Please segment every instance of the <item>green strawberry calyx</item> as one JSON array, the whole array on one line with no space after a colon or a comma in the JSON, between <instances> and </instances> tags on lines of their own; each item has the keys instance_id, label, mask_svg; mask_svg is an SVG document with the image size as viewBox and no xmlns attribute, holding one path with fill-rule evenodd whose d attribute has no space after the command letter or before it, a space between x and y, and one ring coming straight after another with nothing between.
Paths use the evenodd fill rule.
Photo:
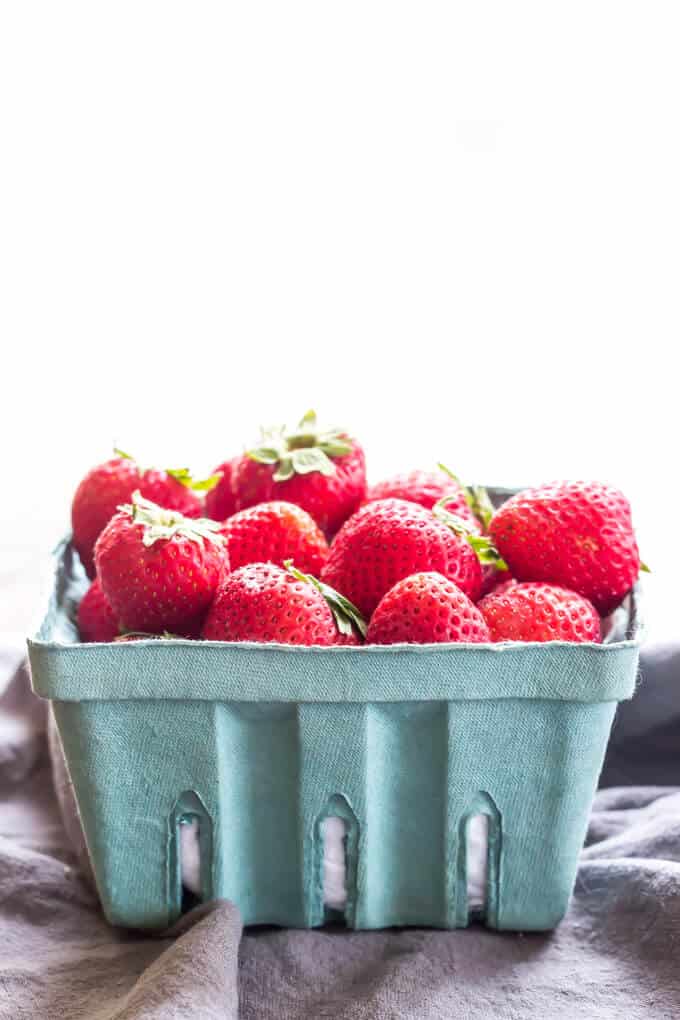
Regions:
<instances>
[{"instance_id":1,"label":"green strawberry calyx","mask_svg":"<svg viewBox=\"0 0 680 1020\"><path fill-rule=\"evenodd\" d=\"M207 492L215 488L222 478L222 472L218 472L203 479L195 479L187 467L178 469L166 469L166 473L187 488L194 492Z\"/></svg>"},{"instance_id":2,"label":"green strawberry calyx","mask_svg":"<svg viewBox=\"0 0 680 1020\"><path fill-rule=\"evenodd\" d=\"M195 479L188 468L179 468L175 469L165 469L165 473L169 476L173 478L185 487L195 492L206 492L211 490L218 484L222 477L222 472L218 472L204 479ZM141 466L134 456L114 446L113 452L119 459L133 461L137 466L140 474L144 474L146 470L151 470L150 468Z\"/></svg>"},{"instance_id":3,"label":"green strawberry calyx","mask_svg":"<svg viewBox=\"0 0 680 1020\"><path fill-rule=\"evenodd\" d=\"M363 639L367 631L367 623L356 606L341 594L312 575L304 573L293 566L293 561L289 559L283 562L287 572L297 580L312 584L321 594L326 601L332 613L339 632L346 636L351 636L355 629Z\"/></svg>"},{"instance_id":4,"label":"green strawberry calyx","mask_svg":"<svg viewBox=\"0 0 680 1020\"><path fill-rule=\"evenodd\" d=\"M321 428L317 422L316 412L310 410L303 417L295 429L290 430L285 426L275 426L262 429L259 445L247 451L247 456L259 463L277 467L272 479L278 482L287 481L296 474L302 475L316 472L331 476L336 470L334 459L351 453L352 445L344 430L336 427Z\"/></svg>"},{"instance_id":5,"label":"green strawberry calyx","mask_svg":"<svg viewBox=\"0 0 680 1020\"><path fill-rule=\"evenodd\" d=\"M473 514L481 523L486 532L494 512L494 508L487 491L484 486L468 486L462 482L460 478L444 464L439 462L438 467L447 475L460 486L465 500Z\"/></svg>"},{"instance_id":6,"label":"green strawberry calyx","mask_svg":"<svg viewBox=\"0 0 680 1020\"><path fill-rule=\"evenodd\" d=\"M202 518L196 519L186 517L178 511L164 509L141 495L137 489L132 495L132 503L119 506L118 510L128 514L134 522L143 526L142 540L145 547L150 547L158 540L168 540L177 536L201 544L207 541L219 546L224 546L227 540L220 532L222 525L218 522Z\"/></svg>"},{"instance_id":7,"label":"green strawberry calyx","mask_svg":"<svg viewBox=\"0 0 680 1020\"><path fill-rule=\"evenodd\" d=\"M443 523L455 533L465 538L475 552L482 565L491 565L500 571L508 571L508 567L491 541L488 536L479 534L472 529L469 523L457 515L450 512L446 507L451 503L456 502L456 496L448 496L439 500L433 508L433 513L437 519Z\"/></svg>"}]
</instances>

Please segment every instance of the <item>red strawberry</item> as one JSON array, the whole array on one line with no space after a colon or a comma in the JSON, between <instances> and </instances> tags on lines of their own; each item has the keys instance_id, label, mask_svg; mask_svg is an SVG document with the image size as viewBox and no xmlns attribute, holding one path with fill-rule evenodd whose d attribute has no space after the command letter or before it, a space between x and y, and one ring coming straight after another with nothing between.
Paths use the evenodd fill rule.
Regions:
<instances>
[{"instance_id":1,"label":"red strawberry","mask_svg":"<svg viewBox=\"0 0 680 1020\"><path fill-rule=\"evenodd\" d=\"M482 642L490 640L487 625L481 613L456 584L435 572L425 572L408 576L393 586L382 598L371 618L366 638L367 642L375 644L451 642Z\"/></svg>"},{"instance_id":2,"label":"red strawberry","mask_svg":"<svg viewBox=\"0 0 680 1020\"><path fill-rule=\"evenodd\" d=\"M430 511L416 504L396 499L386 499L367 504L348 520L332 543L329 558L322 572L322 579L349 598L365 616L369 616L389 589L404 577L423 571L435 571L454 581L473 601L478 596L481 585L481 565L465 536L457 533Z\"/></svg>"},{"instance_id":3,"label":"red strawberry","mask_svg":"<svg viewBox=\"0 0 680 1020\"><path fill-rule=\"evenodd\" d=\"M497 591L511 584L513 580L507 569L500 569L495 565L491 563L482 565L482 585L480 595L480 599L493 591Z\"/></svg>"},{"instance_id":4,"label":"red strawberry","mask_svg":"<svg viewBox=\"0 0 680 1020\"><path fill-rule=\"evenodd\" d=\"M600 617L589 601L573 591L555 585L528 582L512 584L503 591L493 592L481 601L478 607L486 618L492 641L536 641L541 642L557 640L575 642L601 642Z\"/></svg>"},{"instance_id":5,"label":"red strawberry","mask_svg":"<svg viewBox=\"0 0 680 1020\"><path fill-rule=\"evenodd\" d=\"M363 451L357 442L340 429L320 429L313 412L308 412L294 431L283 428L264 430L259 446L239 457L233 465L233 486L238 509L273 500L283 500L299 505L311 515L326 535L332 535L361 504L366 492L365 463Z\"/></svg>"},{"instance_id":6,"label":"red strawberry","mask_svg":"<svg viewBox=\"0 0 680 1020\"><path fill-rule=\"evenodd\" d=\"M112 642L119 634L119 628L116 616L107 598L102 589L99 579L95 578L78 605L77 616L77 624L81 642Z\"/></svg>"},{"instance_id":7,"label":"red strawberry","mask_svg":"<svg viewBox=\"0 0 680 1020\"><path fill-rule=\"evenodd\" d=\"M572 589L590 600L602 615L607 615L621 602L637 578L641 564L632 524L630 506L623 494L613 487L595 482L560 482L522 491L511 498L495 513L490 526L490 536L515 577L522 581L546 581Z\"/></svg>"},{"instance_id":8,"label":"red strawberry","mask_svg":"<svg viewBox=\"0 0 680 1020\"><path fill-rule=\"evenodd\" d=\"M362 640L357 634L354 628L350 634L346 634L338 633L335 643L336 645L357 646L364 644Z\"/></svg>"},{"instance_id":9,"label":"red strawberry","mask_svg":"<svg viewBox=\"0 0 680 1020\"><path fill-rule=\"evenodd\" d=\"M218 533L220 525L213 521L189 519L177 512L162 509L136 492L131 505L122 506L103 531L96 544L95 560L102 587L124 630L156 632L170 631L190 635L197 632L212 601L216 588L229 568L225 539Z\"/></svg>"},{"instance_id":10,"label":"red strawberry","mask_svg":"<svg viewBox=\"0 0 680 1020\"><path fill-rule=\"evenodd\" d=\"M480 595L480 599L491 593L501 593L518 583L510 574L508 570L501 570L492 564L486 564L482 566L482 586Z\"/></svg>"},{"instance_id":11,"label":"red strawberry","mask_svg":"<svg viewBox=\"0 0 680 1020\"><path fill-rule=\"evenodd\" d=\"M295 570L285 570L273 564L254 563L239 568L227 576L219 588L203 628L202 637L209 640L272 642L290 644L327 646L342 643L351 643L352 624L363 625L355 609L340 596L315 580ZM329 594L335 605L331 607ZM343 636L340 625L346 632Z\"/></svg>"},{"instance_id":12,"label":"red strawberry","mask_svg":"<svg viewBox=\"0 0 680 1020\"><path fill-rule=\"evenodd\" d=\"M219 476L219 480L214 488L207 492L205 498L205 515L213 520L224 521L235 513L237 509L236 499L233 489L233 471L238 458L232 458L218 466L213 473L213 477Z\"/></svg>"},{"instance_id":13,"label":"red strawberry","mask_svg":"<svg viewBox=\"0 0 680 1020\"><path fill-rule=\"evenodd\" d=\"M319 573L328 556L328 542L312 517L300 507L284 501L274 501L257 505L234 514L223 526L222 533L226 538L230 564L233 570L252 562L271 562L283 567L285 560L292 560L297 568L313 574Z\"/></svg>"},{"instance_id":14,"label":"red strawberry","mask_svg":"<svg viewBox=\"0 0 680 1020\"><path fill-rule=\"evenodd\" d=\"M144 497L168 509L176 510L188 517L198 517L201 513L201 501L195 490L209 488L213 479L195 483L186 469L166 471L140 467L135 460L117 450L118 456L92 469L79 484L72 503L73 544L89 576L94 577L94 545L100 533L115 513L119 505L130 501L134 491L139 490Z\"/></svg>"},{"instance_id":15,"label":"red strawberry","mask_svg":"<svg viewBox=\"0 0 680 1020\"><path fill-rule=\"evenodd\" d=\"M369 487L365 502L370 502L387 498L396 498L413 502L430 509L443 498L449 497L448 508L450 512L456 514L469 523L471 527L479 531L479 525L468 504L465 491L458 481L442 472L430 472L419 470L397 475Z\"/></svg>"}]
</instances>

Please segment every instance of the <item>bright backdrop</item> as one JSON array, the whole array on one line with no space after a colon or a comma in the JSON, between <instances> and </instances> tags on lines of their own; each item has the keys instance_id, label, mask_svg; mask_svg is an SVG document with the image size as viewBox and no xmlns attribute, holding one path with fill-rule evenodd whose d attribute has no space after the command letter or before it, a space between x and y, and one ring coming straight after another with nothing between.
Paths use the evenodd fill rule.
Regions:
<instances>
[{"instance_id":1,"label":"bright backdrop","mask_svg":"<svg viewBox=\"0 0 680 1020\"><path fill-rule=\"evenodd\" d=\"M257 3L24 3L0 7L0 273L2 498L0 502L0 629L24 630L34 609L36 580L51 544L67 524L70 493L85 468L107 456L114 439L150 462L208 469L254 437L258 423L297 417L309 406L354 430L368 449L371 476L445 459L466 478L512 484L566 477L602 477L620 485L633 500L645 557L655 570L649 586L652 633L670 635L675 625L678 388L675 353L680 332L680 157L678 11L675 3Z\"/></svg>"}]
</instances>

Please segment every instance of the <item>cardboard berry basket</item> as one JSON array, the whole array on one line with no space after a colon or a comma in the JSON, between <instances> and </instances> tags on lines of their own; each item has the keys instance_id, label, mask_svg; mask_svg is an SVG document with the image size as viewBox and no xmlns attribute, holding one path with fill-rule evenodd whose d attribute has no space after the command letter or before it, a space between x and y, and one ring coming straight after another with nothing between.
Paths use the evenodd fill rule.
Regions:
<instances>
[{"instance_id":1,"label":"cardboard berry basket","mask_svg":"<svg viewBox=\"0 0 680 1020\"><path fill-rule=\"evenodd\" d=\"M333 814L345 819L347 925L362 929L399 925L462 927L469 921L466 866L468 820L485 814L488 833L484 922L498 929L537 930L554 928L566 911L617 701L631 697L636 682L639 632L636 592L629 596L604 644L408 645L318 648L179 640L102 644L79 644L74 611L89 582L67 541L57 551L56 578L48 612L29 650L35 693L52 702L105 914L112 924L162 930L181 913L180 826L191 818L199 822L202 898L225 897L237 903L245 923L309 927L321 925L333 912L324 907L322 821Z\"/></svg>"}]
</instances>

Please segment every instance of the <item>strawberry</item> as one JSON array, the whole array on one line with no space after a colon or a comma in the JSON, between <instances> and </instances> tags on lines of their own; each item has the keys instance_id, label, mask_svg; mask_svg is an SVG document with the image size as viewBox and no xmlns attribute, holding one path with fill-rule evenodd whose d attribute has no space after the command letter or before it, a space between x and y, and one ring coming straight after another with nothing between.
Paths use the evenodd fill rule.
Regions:
<instances>
[{"instance_id":1,"label":"strawberry","mask_svg":"<svg viewBox=\"0 0 680 1020\"><path fill-rule=\"evenodd\" d=\"M513 579L507 569L499 569L495 564L485 564L482 568L482 584L480 594L480 599L493 591L497 591L501 587L505 587L512 583Z\"/></svg>"},{"instance_id":2,"label":"strawberry","mask_svg":"<svg viewBox=\"0 0 680 1020\"><path fill-rule=\"evenodd\" d=\"M365 616L369 616L389 589L404 577L424 571L436 571L456 583L473 601L478 596L481 585L481 565L465 534L459 534L437 516L435 510L428 510L414 503L397 499L385 499L366 504L346 522L332 543L329 558L322 572L322 579L347 596ZM453 522L460 520L444 512Z\"/></svg>"},{"instance_id":3,"label":"strawberry","mask_svg":"<svg viewBox=\"0 0 680 1020\"><path fill-rule=\"evenodd\" d=\"M226 540L219 533L219 523L207 520L186 518L178 512L164 509L134 492L131 505L122 505L100 535L95 548L95 560L102 587L124 630L156 632L170 631L193 636L198 630L211 603L218 585L229 568Z\"/></svg>"},{"instance_id":4,"label":"strawberry","mask_svg":"<svg viewBox=\"0 0 680 1020\"><path fill-rule=\"evenodd\" d=\"M399 474L369 487L365 502L371 502L387 498L395 498L410 501L429 509L445 497L449 497L448 509L468 521L473 528L479 531L479 525L469 506L465 491L458 481L442 472L415 471Z\"/></svg>"},{"instance_id":5,"label":"strawberry","mask_svg":"<svg viewBox=\"0 0 680 1020\"><path fill-rule=\"evenodd\" d=\"M238 458L232 458L219 465L213 473L213 477L219 477L219 482L205 494L205 514L208 518L219 521L224 521L235 513L237 509L236 499L233 489L233 475L234 467Z\"/></svg>"},{"instance_id":6,"label":"strawberry","mask_svg":"<svg viewBox=\"0 0 680 1020\"><path fill-rule=\"evenodd\" d=\"M468 509L471 513L476 526L471 527L468 519L460 513L458 500L454 497L442 497L435 506L434 512L452 528L462 535L466 535L470 543L477 553L482 567L482 580L479 599L499 586L507 584L511 578L507 565L502 559L488 536L488 528L493 515L493 506L485 488L480 486L467 487L459 483ZM452 478L459 481L443 464L439 467Z\"/></svg>"},{"instance_id":7,"label":"strawberry","mask_svg":"<svg viewBox=\"0 0 680 1020\"><path fill-rule=\"evenodd\" d=\"M573 591L559 586L543 583L524 582L511 584L502 591L493 592L480 601L478 607L487 621L492 641L534 641L541 642L557 640L575 642L601 642L601 627L598 613L589 601Z\"/></svg>"},{"instance_id":8,"label":"strawberry","mask_svg":"<svg viewBox=\"0 0 680 1020\"><path fill-rule=\"evenodd\" d=\"M311 515L327 536L334 534L342 524L362 503L366 490L364 450L344 430L335 428L322 429L317 424L315 412L308 412L294 431L283 427L264 430L259 445L237 458L233 466L232 482L238 509L273 500L283 500L299 505Z\"/></svg>"},{"instance_id":9,"label":"strawberry","mask_svg":"<svg viewBox=\"0 0 680 1020\"><path fill-rule=\"evenodd\" d=\"M490 640L488 628L482 614L458 586L437 572L424 572L411 575L398 582L383 596L371 618L366 638L367 642L375 644L453 642L482 642Z\"/></svg>"},{"instance_id":10,"label":"strawberry","mask_svg":"<svg viewBox=\"0 0 680 1020\"><path fill-rule=\"evenodd\" d=\"M338 633L335 642L336 645L357 646L363 644L363 640L358 636L354 628L350 634L346 634Z\"/></svg>"},{"instance_id":11,"label":"strawberry","mask_svg":"<svg viewBox=\"0 0 680 1020\"><path fill-rule=\"evenodd\" d=\"M480 595L480 599L491 593L501 593L518 583L515 579L510 576L509 571L505 570L500 570L492 564L482 566L482 586Z\"/></svg>"},{"instance_id":12,"label":"strawberry","mask_svg":"<svg viewBox=\"0 0 680 1020\"><path fill-rule=\"evenodd\" d=\"M635 581L642 566L633 530L629 503L620 491L610 486L595 482L557 482L521 492L510 498L494 515L490 525L491 538L515 577L522 581L545 581L566 587L588 598L603 616L618 606Z\"/></svg>"},{"instance_id":13,"label":"strawberry","mask_svg":"<svg viewBox=\"0 0 680 1020\"><path fill-rule=\"evenodd\" d=\"M319 573L328 556L328 544L322 532L312 517L300 507L284 501L271 501L240 511L228 519L221 530L226 538L230 564L233 570L252 562L270 562L282 566L286 560L292 560L297 568L313 574Z\"/></svg>"},{"instance_id":14,"label":"strawberry","mask_svg":"<svg viewBox=\"0 0 680 1020\"><path fill-rule=\"evenodd\" d=\"M195 482L186 468L166 471L142 467L128 455L116 450L117 456L91 470L80 482L72 502L72 520L73 544L89 576L94 577L94 548L96 540L121 503L128 503L134 491L139 490L145 498L190 517L199 517L201 513L201 501L195 490L200 491L210 487L217 479Z\"/></svg>"},{"instance_id":15,"label":"strawberry","mask_svg":"<svg viewBox=\"0 0 680 1020\"><path fill-rule=\"evenodd\" d=\"M316 580L296 570L289 563L287 570L270 563L253 563L237 569L226 577L218 590L202 631L202 637L208 640L274 642L286 644L327 646L344 643L357 643L352 633L354 627L365 632L365 625L354 607L341 596Z\"/></svg>"},{"instance_id":16,"label":"strawberry","mask_svg":"<svg viewBox=\"0 0 680 1020\"><path fill-rule=\"evenodd\" d=\"M99 579L95 578L78 605L77 616L77 624L81 642L112 642L119 634L119 625L115 614L107 598L102 589Z\"/></svg>"}]
</instances>

